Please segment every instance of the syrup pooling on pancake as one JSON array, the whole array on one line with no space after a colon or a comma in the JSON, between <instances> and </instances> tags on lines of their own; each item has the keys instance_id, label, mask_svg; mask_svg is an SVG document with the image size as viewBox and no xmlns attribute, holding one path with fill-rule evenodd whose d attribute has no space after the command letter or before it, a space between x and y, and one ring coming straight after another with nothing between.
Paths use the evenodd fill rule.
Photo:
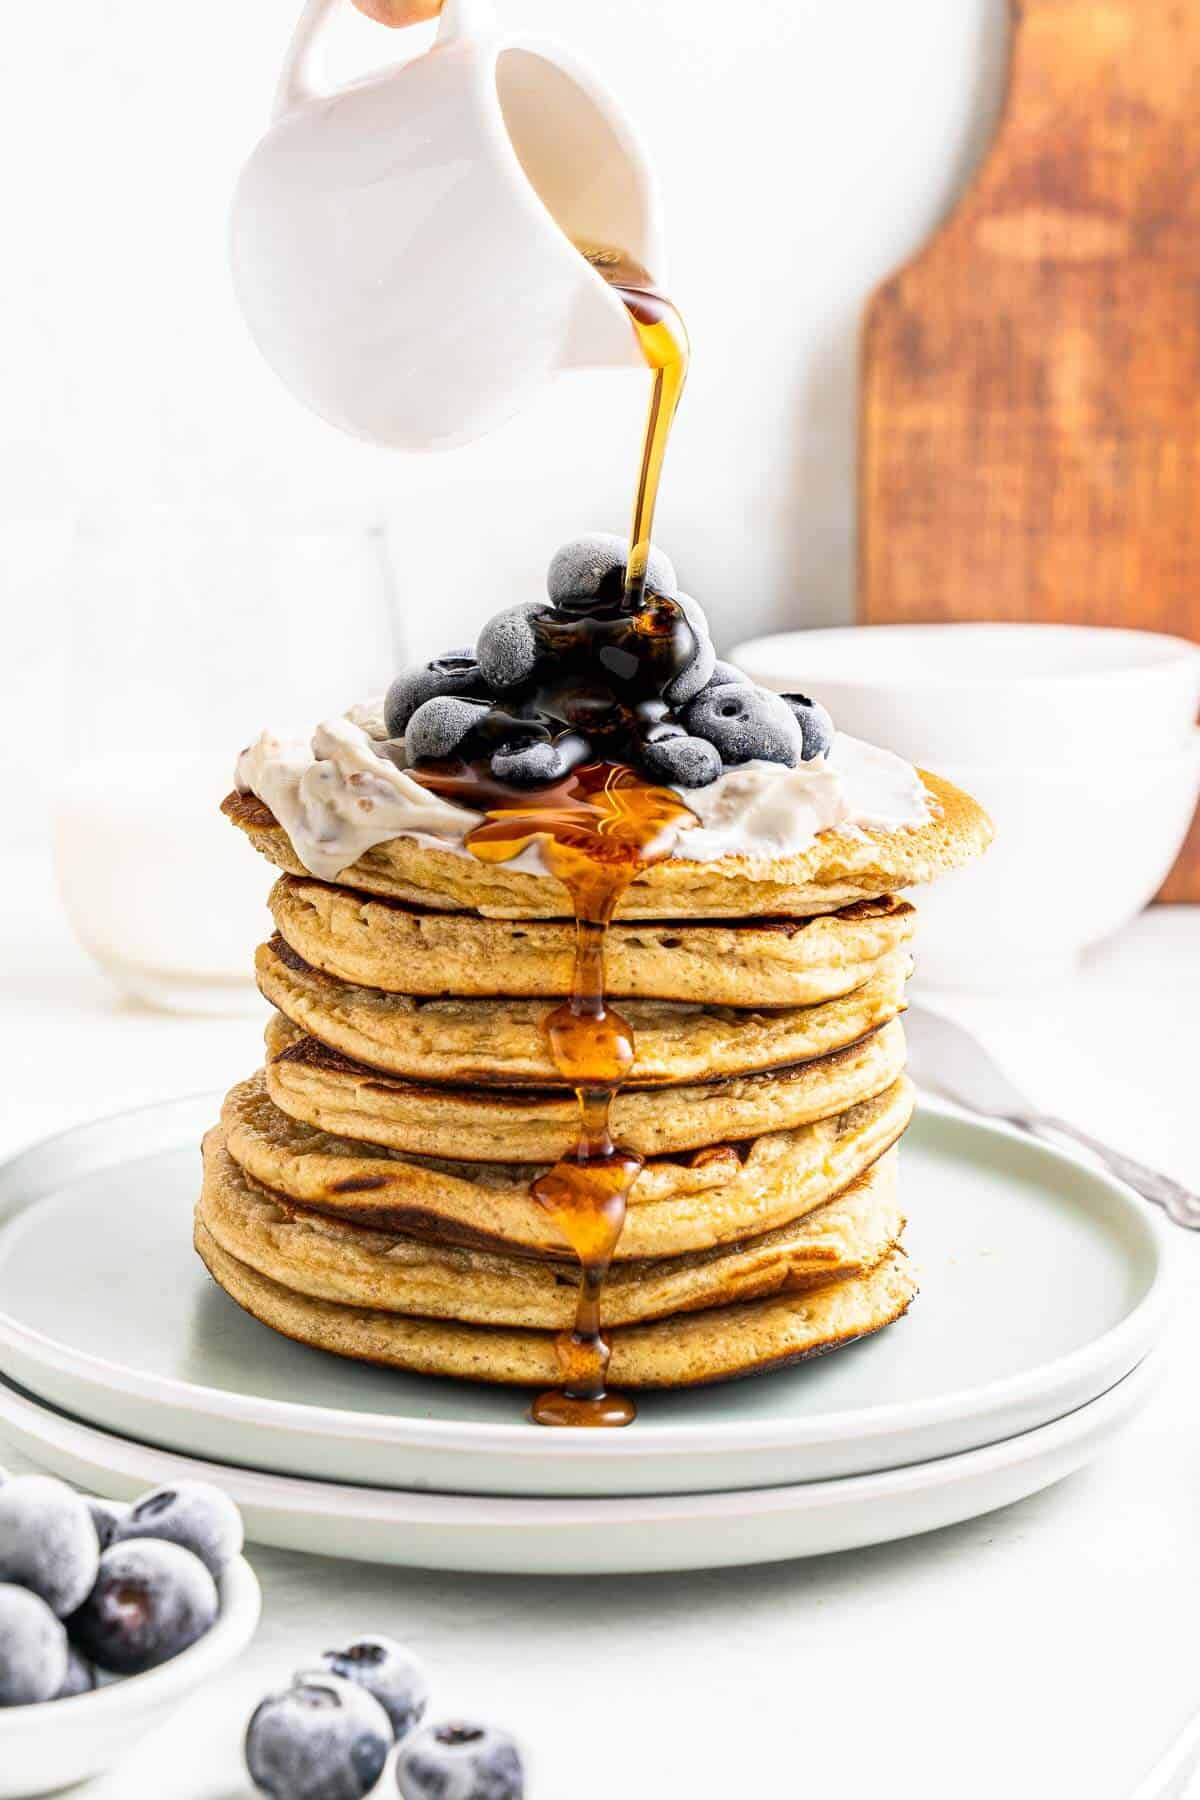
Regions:
<instances>
[{"instance_id":1,"label":"syrup pooling on pancake","mask_svg":"<svg viewBox=\"0 0 1200 1800\"><path fill-rule=\"evenodd\" d=\"M691 816L681 800L669 790L651 786L625 765L591 763L539 796L506 790L478 769L415 771L417 778L444 798L459 801L486 815L465 839L468 849L482 862L505 862L538 841L552 870L570 893L576 920L576 947L570 996L544 1021L548 1044L557 1069L578 1096L579 1136L574 1152L534 1181L530 1192L554 1220L579 1259L581 1274L575 1325L557 1340L563 1388L536 1399L532 1415L538 1423L557 1425L621 1425L634 1418L632 1401L606 1392L609 1351L600 1328L600 1302L611 1259L623 1227L628 1195L643 1165L641 1156L614 1145L609 1129L610 1103L635 1062L635 1046L630 1025L605 999L604 938L620 895L640 870L669 854L674 838Z\"/></svg>"}]
</instances>

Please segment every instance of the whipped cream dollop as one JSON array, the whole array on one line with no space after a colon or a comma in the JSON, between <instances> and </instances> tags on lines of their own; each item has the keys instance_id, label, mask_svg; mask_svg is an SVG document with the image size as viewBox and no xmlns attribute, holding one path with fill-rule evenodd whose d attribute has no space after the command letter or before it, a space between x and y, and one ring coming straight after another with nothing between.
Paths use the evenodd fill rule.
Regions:
<instances>
[{"instance_id":1,"label":"whipped cream dollop","mask_svg":"<svg viewBox=\"0 0 1200 1800\"><path fill-rule=\"evenodd\" d=\"M332 881L369 849L400 835L433 847L468 854L464 840L483 815L433 795L382 750L386 734L381 700L372 700L318 726L310 742L267 730L237 758L236 787L261 799L288 835L301 862L315 877ZM675 789L696 818L695 826L681 831L672 853L675 858L706 863L727 855L768 858L802 853L822 831L898 830L920 826L931 816L930 798L915 768L893 754L839 732L828 756L792 767L756 760L729 770L704 789ZM540 851L535 845L513 860L512 867L538 873L548 872Z\"/></svg>"}]
</instances>

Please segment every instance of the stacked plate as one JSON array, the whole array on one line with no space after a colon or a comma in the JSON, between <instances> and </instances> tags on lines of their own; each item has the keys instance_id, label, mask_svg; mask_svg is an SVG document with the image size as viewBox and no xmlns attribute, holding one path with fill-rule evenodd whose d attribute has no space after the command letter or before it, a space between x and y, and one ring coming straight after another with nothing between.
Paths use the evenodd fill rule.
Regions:
<instances>
[{"instance_id":1,"label":"stacked plate","mask_svg":"<svg viewBox=\"0 0 1200 1800\"><path fill-rule=\"evenodd\" d=\"M911 1246L922 1288L922 1304L881 1338L752 1383L646 1397L627 1432L543 1432L526 1421L521 1393L366 1368L285 1340L244 1314L208 1280L190 1248L198 1140L218 1104L208 1094L88 1126L27 1152L0 1172L0 1432L45 1468L117 1497L184 1475L219 1481L239 1504L256 1541L326 1554L421 1566L537 1573L660 1570L757 1562L844 1549L936 1528L1021 1499L1082 1466L1132 1415L1148 1391L1164 1308L1164 1256L1158 1223L1129 1191L1075 1159L925 1102L906 1141Z\"/></svg>"}]
</instances>

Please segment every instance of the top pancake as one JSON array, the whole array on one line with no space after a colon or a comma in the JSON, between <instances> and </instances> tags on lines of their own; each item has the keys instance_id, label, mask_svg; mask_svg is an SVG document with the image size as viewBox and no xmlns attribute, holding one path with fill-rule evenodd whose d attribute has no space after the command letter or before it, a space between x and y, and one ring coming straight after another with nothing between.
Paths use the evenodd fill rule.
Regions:
<instances>
[{"instance_id":1,"label":"top pancake","mask_svg":"<svg viewBox=\"0 0 1200 1800\"><path fill-rule=\"evenodd\" d=\"M920 826L891 831L835 830L822 831L804 851L784 858L727 856L705 864L674 856L642 872L623 895L616 914L624 918L807 917L930 881L971 859L989 844L993 828L984 810L964 793L936 776L921 773L933 805L933 816ZM462 912L497 918L569 918L573 911L568 893L556 877L478 861L466 852L431 847L410 837L395 837L373 848L338 875L341 885L434 910ZM307 873L286 833L266 806L253 795L233 793L221 808L271 863L298 877Z\"/></svg>"}]
</instances>

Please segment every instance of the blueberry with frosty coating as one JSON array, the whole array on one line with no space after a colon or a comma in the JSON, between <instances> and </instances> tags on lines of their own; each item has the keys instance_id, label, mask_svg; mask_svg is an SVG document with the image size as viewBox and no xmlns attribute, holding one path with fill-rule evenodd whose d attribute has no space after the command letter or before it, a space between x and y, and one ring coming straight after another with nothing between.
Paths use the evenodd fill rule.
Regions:
<instances>
[{"instance_id":1,"label":"blueberry with frosty coating","mask_svg":"<svg viewBox=\"0 0 1200 1800\"><path fill-rule=\"evenodd\" d=\"M549 610L544 602L532 601L512 606L493 616L480 632L476 653L483 677L491 688L501 691L520 686L534 673L540 653L532 621Z\"/></svg>"},{"instance_id":2,"label":"blueberry with frosty coating","mask_svg":"<svg viewBox=\"0 0 1200 1800\"><path fill-rule=\"evenodd\" d=\"M396 1766L396 1782L403 1800L522 1800L525 1792L524 1768L515 1740L495 1728L464 1722L453 1722L422 1729L411 1737L401 1749Z\"/></svg>"},{"instance_id":3,"label":"blueberry with frosty coating","mask_svg":"<svg viewBox=\"0 0 1200 1800\"><path fill-rule=\"evenodd\" d=\"M490 770L495 779L517 787L547 785L564 779L574 769L588 759L592 751L587 739L578 733L566 732L556 739L503 746L494 753L490 762Z\"/></svg>"},{"instance_id":4,"label":"blueberry with frosty coating","mask_svg":"<svg viewBox=\"0 0 1200 1800\"><path fill-rule=\"evenodd\" d=\"M132 1510L127 1503L111 1501L95 1496L87 1496L86 1501L96 1533L101 1554L117 1537L123 1522Z\"/></svg>"},{"instance_id":5,"label":"blueberry with frosty coating","mask_svg":"<svg viewBox=\"0 0 1200 1800\"><path fill-rule=\"evenodd\" d=\"M70 1623L70 1636L80 1651L105 1670L118 1675L140 1674L169 1660L193 1644L211 1628L218 1614L218 1594L212 1575L195 1554L177 1544L149 1538L117 1542L102 1554L95 1586Z\"/></svg>"},{"instance_id":6,"label":"blueberry with frosty coating","mask_svg":"<svg viewBox=\"0 0 1200 1800\"><path fill-rule=\"evenodd\" d=\"M722 774L722 758L714 745L702 738L682 733L654 739L643 744L642 757L646 772L656 780L680 787L694 789L707 786Z\"/></svg>"},{"instance_id":7,"label":"blueberry with frosty coating","mask_svg":"<svg viewBox=\"0 0 1200 1800\"><path fill-rule=\"evenodd\" d=\"M266 1697L250 1717L243 1752L250 1777L260 1791L279 1800L361 1800L377 1783L393 1742L392 1724L385 1710L364 1686L325 1671L310 1671L296 1674L289 1688Z\"/></svg>"},{"instance_id":8,"label":"blueberry with frosty coating","mask_svg":"<svg viewBox=\"0 0 1200 1800\"><path fill-rule=\"evenodd\" d=\"M552 558L547 571L547 590L551 601L557 605L596 597L603 586L623 584L628 558L629 541L611 533L590 533L571 540L559 548ZM671 561L663 552L652 546L647 563L646 586L661 595L673 599L677 594L677 577Z\"/></svg>"},{"instance_id":9,"label":"blueberry with frosty coating","mask_svg":"<svg viewBox=\"0 0 1200 1800\"><path fill-rule=\"evenodd\" d=\"M397 1741L403 1740L423 1718L429 1699L429 1684L423 1665L411 1651L386 1635L371 1635L359 1639L346 1649L323 1652L322 1660L332 1673L362 1686L381 1704L390 1719Z\"/></svg>"},{"instance_id":10,"label":"blueberry with frosty coating","mask_svg":"<svg viewBox=\"0 0 1200 1800\"><path fill-rule=\"evenodd\" d=\"M56 1700L66 1699L94 1690L97 1685L96 1669L84 1658L74 1646L68 1644L67 1672L61 1685L53 1697Z\"/></svg>"},{"instance_id":11,"label":"blueberry with frosty coating","mask_svg":"<svg viewBox=\"0 0 1200 1800\"><path fill-rule=\"evenodd\" d=\"M60 1618L74 1611L86 1597L95 1580L100 1551L97 1536L86 1501L62 1481L48 1476L30 1475L13 1478L0 1489L0 1582L15 1582L38 1594Z\"/></svg>"},{"instance_id":12,"label":"blueberry with frosty coating","mask_svg":"<svg viewBox=\"0 0 1200 1800\"><path fill-rule=\"evenodd\" d=\"M727 662L717 659L714 663L709 679L705 684L705 690L726 685L744 685L748 683L748 677L739 669Z\"/></svg>"},{"instance_id":13,"label":"blueberry with frosty coating","mask_svg":"<svg viewBox=\"0 0 1200 1800\"><path fill-rule=\"evenodd\" d=\"M481 696L486 688L473 645L446 652L426 663L403 671L394 679L386 695L384 707L385 726L391 738L403 737L413 713L427 700L440 696Z\"/></svg>"},{"instance_id":14,"label":"blueberry with frosty coating","mask_svg":"<svg viewBox=\"0 0 1200 1800\"><path fill-rule=\"evenodd\" d=\"M42 1703L55 1697L64 1682L68 1664L68 1642L64 1627L43 1599L21 1586L0 1583L0 1708Z\"/></svg>"},{"instance_id":15,"label":"blueberry with frosty coating","mask_svg":"<svg viewBox=\"0 0 1200 1800\"><path fill-rule=\"evenodd\" d=\"M804 742L802 760L806 762L818 757L826 756L831 748L835 733L834 721L826 708L819 702L801 694L785 694L781 696L801 726Z\"/></svg>"},{"instance_id":16,"label":"blueberry with frosty coating","mask_svg":"<svg viewBox=\"0 0 1200 1800\"><path fill-rule=\"evenodd\" d=\"M426 701L412 716L405 735L406 752L410 762L426 759L439 759L453 756L468 736L485 718L489 710L488 702L441 696Z\"/></svg>"},{"instance_id":17,"label":"blueberry with frosty coating","mask_svg":"<svg viewBox=\"0 0 1200 1800\"><path fill-rule=\"evenodd\" d=\"M696 601L681 592L674 596L675 602L682 611L695 640L695 651L687 666L664 691L664 697L672 707L682 706L699 694L709 683L716 664L715 650L713 646L705 613Z\"/></svg>"},{"instance_id":18,"label":"blueberry with frosty coating","mask_svg":"<svg viewBox=\"0 0 1200 1800\"><path fill-rule=\"evenodd\" d=\"M121 1541L149 1538L176 1543L196 1554L213 1576L218 1578L228 1564L241 1553L245 1537L241 1516L235 1504L221 1489L210 1483L186 1480L155 1489L135 1502L119 1526L118 1536Z\"/></svg>"},{"instance_id":19,"label":"blueberry with frosty coating","mask_svg":"<svg viewBox=\"0 0 1200 1800\"><path fill-rule=\"evenodd\" d=\"M683 719L690 733L706 738L717 749L725 766L733 766L757 759L795 767L801 760L804 744L801 726L782 697L744 681L706 689L684 710Z\"/></svg>"}]
</instances>

